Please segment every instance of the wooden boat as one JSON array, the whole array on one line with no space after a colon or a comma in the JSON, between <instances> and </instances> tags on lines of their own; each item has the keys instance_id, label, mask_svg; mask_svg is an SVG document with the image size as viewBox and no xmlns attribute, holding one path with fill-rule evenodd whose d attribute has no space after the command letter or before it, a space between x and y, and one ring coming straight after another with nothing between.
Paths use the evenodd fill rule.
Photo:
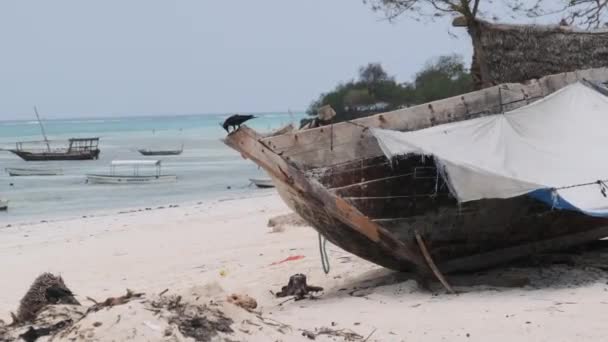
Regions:
<instances>
[{"instance_id":1,"label":"wooden boat","mask_svg":"<svg viewBox=\"0 0 608 342\"><path fill-rule=\"evenodd\" d=\"M60 169L51 169L29 168L5 168L6 172L11 176L47 176L62 175L63 171Z\"/></svg>"},{"instance_id":2,"label":"wooden boat","mask_svg":"<svg viewBox=\"0 0 608 342\"><path fill-rule=\"evenodd\" d=\"M183 144L179 150L163 150L143 149L138 149L139 153L145 156L163 156L176 155L180 155L183 151Z\"/></svg>"},{"instance_id":3,"label":"wooden boat","mask_svg":"<svg viewBox=\"0 0 608 342\"><path fill-rule=\"evenodd\" d=\"M0 211L4 211L8 210L8 200L4 200L0 199Z\"/></svg>"},{"instance_id":4,"label":"wooden boat","mask_svg":"<svg viewBox=\"0 0 608 342\"><path fill-rule=\"evenodd\" d=\"M438 269L445 273L483 268L535 253L568 247L608 236L608 219L587 216L578 212L553 210L545 204L525 195L508 199L481 200L460 204L452 196L437 171L433 160L412 157L391 161L386 158L369 128L376 127L404 131L416 130L444 123L459 121L515 109L547 95L567 85L584 79L594 82L608 82L608 69L602 68L552 75L524 83L507 83L459 96L346 122L275 136L265 137L245 126L227 136L225 143L264 169L273 181L286 204L306 220L321 234L337 246L372 262L394 270L428 273Z\"/></svg>"},{"instance_id":5,"label":"wooden boat","mask_svg":"<svg viewBox=\"0 0 608 342\"><path fill-rule=\"evenodd\" d=\"M68 147L51 149L50 146L51 141L46 140L44 143L49 144L47 149L30 149L23 146L27 144L34 144L40 142L18 142L15 149L8 150L27 161L48 161L71 160L85 160L98 159L100 152L98 147L99 139L97 136L92 138L72 138L68 140Z\"/></svg>"},{"instance_id":6,"label":"wooden boat","mask_svg":"<svg viewBox=\"0 0 608 342\"><path fill-rule=\"evenodd\" d=\"M98 147L99 141L99 137L85 138L72 138L68 140L68 146L60 148L51 148L51 141L47 138L45 130L36 107L33 107L44 139L43 141L23 142L16 142L16 149L9 149L9 151L17 155L26 161L42 161L65 160L83 160L98 159L100 151ZM35 148L26 146L35 146L45 145L47 148Z\"/></svg>"},{"instance_id":7,"label":"wooden boat","mask_svg":"<svg viewBox=\"0 0 608 342\"><path fill-rule=\"evenodd\" d=\"M88 183L99 184L141 184L164 183L175 182L178 178L174 175L165 175L161 174L161 160L117 160L111 162L111 170L110 174L88 174L86 175ZM129 175L121 174L116 173L116 166L125 166L132 167L133 172ZM140 169L146 166L151 166L155 167L155 174L140 174Z\"/></svg>"},{"instance_id":8,"label":"wooden boat","mask_svg":"<svg viewBox=\"0 0 608 342\"><path fill-rule=\"evenodd\" d=\"M274 183L273 185L272 179L268 178L249 178L250 182L255 185L259 188L274 188Z\"/></svg>"}]
</instances>

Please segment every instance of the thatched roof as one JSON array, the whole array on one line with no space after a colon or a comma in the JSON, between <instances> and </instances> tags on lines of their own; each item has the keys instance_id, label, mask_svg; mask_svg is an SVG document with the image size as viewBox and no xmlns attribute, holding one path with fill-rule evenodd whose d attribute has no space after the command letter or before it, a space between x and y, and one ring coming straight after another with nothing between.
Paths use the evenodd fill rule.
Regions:
<instances>
[{"instance_id":1,"label":"thatched roof","mask_svg":"<svg viewBox=\"0 0 608 342\"><path fill-rule=\"evenodd\" d=\"M522 82L548 75L583 69L604 67L608 66L608 29L586 31L566 26L515 25L493 24L482 21L476 22L480 34L480 38L475 47L475 59L484 65L478 65L480 84L487 86L510 82ZM462 26L455 20L455 26ZM480 47L483 53L477 52Z\"/></svg>"}]
</instances>

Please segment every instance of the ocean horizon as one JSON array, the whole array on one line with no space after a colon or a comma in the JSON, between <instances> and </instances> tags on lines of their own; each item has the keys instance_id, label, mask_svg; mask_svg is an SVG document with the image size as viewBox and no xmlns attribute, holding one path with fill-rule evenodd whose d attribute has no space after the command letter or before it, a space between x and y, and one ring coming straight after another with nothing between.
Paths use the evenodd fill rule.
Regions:
<instances>
[{"instance_id":1,"label":"ocean horizon","mask_svg":"<svg viewBox=\"0 0 608 342\"><path fill-rule=\"evenodd\" d=\"M99 160L27 162L8 151L0 151L0 199L9 199L9 210L0 213L0 223L6 224L75 217L113 210L154 207L221 198L232 198L253 194L259 190L251 186L248 178L265 177L263 171L220 141L227 134L219 124L231 114L186 114L167 116L147 116L72 118L43 120L48 139L57 145L73 137L100 137L99 147L101 151ZM86 184L86 174L108 173L111 160L135 160L160 159L162 163L162 173L177 175L177 182L164 184L132 185ZM13 148L17 141L43 141L38 120L0 120L0 149ZM300 113L254 113L259 117L246 123L258 131L271 131L291 123L297 124L306 115ZM25 167L61 169L64 175L50 176L10 177L4 169ZM183 143L184 149L182 155L149 157L140 155L137 149L143 148L158 149L178 149ZM127 174L132 170L124 169Z\"/></svg>"}]
</instances>

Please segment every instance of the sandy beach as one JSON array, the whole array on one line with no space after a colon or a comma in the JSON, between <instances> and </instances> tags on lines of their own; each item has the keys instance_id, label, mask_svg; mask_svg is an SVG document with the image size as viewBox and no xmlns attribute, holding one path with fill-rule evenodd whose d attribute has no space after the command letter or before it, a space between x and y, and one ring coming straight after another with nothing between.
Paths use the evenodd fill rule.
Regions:
<instances>
[{"instance_id":1,"label":"sandy beach","mask_svg":"<svg viewBox=\"0 0 608 342\"><path fill-rule=\"evenodd\" d=\"M608 311L608 288L604 272L595 267L558 265L516 270L530 278L530 285L518 288L502 288L485 285L457 287L459 295L449 295L439 287L433 292L420 289L415 281L362 260L333 246L328 248L332 271L326 276L321 268L316 232L308 227L285 226L283 231L274 232L266 226L269 219L290 212L278 196L273 194L243 199L205 202L195 205L1 228L0 257L3 261L0 300L1 318L7 322L33 279L42 272L60 274L81 303L87 303L86 297L101 299L122 294L127 288L151 295L168 289L167 293L182 293L198 288L213 288L217 299L232 293L246 294L258 300L257 311L289 327L284 331L238 328L231 339L246 341L287 341L308 340L301 332L329 327L335 330L347 329L370 341L501 341L524 340L544 341L603 340L608 333L602 314ZM288 301L273 296L270 291L278 292L295 272L307 274L309 284L325 287L316 300ZM160 335L144 334L149 313L129 304L131 315L123 324L136 324L141 332L132 336L129 340L169 340ZM248 319L237 320L246 310L225 304L237 325ZM93 336L90 340L105 341L121 330L117 328ZM316 340L347 340L343 337L319 335ZM303 256L296 260L275 264L287 257Z\"/></svg>"}]
</instances>

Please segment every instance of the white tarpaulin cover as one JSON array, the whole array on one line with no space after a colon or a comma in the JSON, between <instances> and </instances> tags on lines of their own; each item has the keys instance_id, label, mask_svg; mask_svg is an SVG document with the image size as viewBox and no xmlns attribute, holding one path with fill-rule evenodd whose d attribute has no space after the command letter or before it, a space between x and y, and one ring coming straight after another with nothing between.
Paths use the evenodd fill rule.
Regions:
<instances>
[{"instance_id":1,"label":"white tarpaulin cover","mask_svg":"<svg viewBox=\"0 0 608 342\"><path fill-rule=\"evenodd\" d=\"M547 201L548 197L557 208L577 209L593 216L608 216L608 200L604 181L608 182L608 97L581 83L576 83L560 90L536 102L513 111L460 122L441 125L417 131L406 132L378 129L371 129L384 153L389 157L412 154L432 155L445 173L452 191L459 201L463 202L487 198L508 198L533 192L536 197Z\"/></svg>"}]
</instances>

